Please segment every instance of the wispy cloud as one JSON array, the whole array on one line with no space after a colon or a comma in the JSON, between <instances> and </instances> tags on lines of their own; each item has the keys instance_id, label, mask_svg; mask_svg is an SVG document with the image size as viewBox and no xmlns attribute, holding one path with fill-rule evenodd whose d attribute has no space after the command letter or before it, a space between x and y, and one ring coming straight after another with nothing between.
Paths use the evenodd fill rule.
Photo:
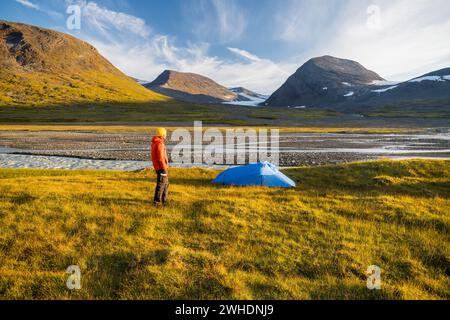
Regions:
<instances>
[{"instance_id":1,"label":"wispy cloud","mask_svg":"<svg viewBox=\"0 0 450 320\"><path fill-rule=\"evenodd\" d=\"M223 1L221 0L197 0L193 1L185 1L183 6L185 17L193 33L203 39L213 39L218 42L229 43L240 39L246 30L247 24L247 19L243 9L236 0L231 0Z\"/></svg>"},{"instance_id":2,"label":"wispy cloud","mask_svg":"<svg viewBox=\"0 0 450 320\"><path fill-rule=\"evenodd\" d=\"M39 5L28 0L13 0L30 9L32 9L41 12L43 12L51 16L56 17L61 17L64 15L63 14L49 9L44 7L43 9L40 5Z\"/></svg>"},{"instance_id":3,"label":"wispy cloud","mask_svg":"<svg viewBox=\"0 0 450 320\"><path fill-rule=\"evenodd\" d=\"M261 61L261 59L257 56L245 50L240 49L238 48L228 47L228 50L237 55L241 57L243 57L251 61L256 62Z\"/></svg>"},{"instance_id":4,"label":"wispy cloud","mask_svg":"<svg viewBox=\"0 0 450 320\"><path fill-rule=\"evenodd\" d=\"M112 35L117 32L124 33L128 32L144 38L149 36L151 33L151 28L146 23L144 19L128 14L121 12L113 11L99 5L95 2L91 1L88 2L84 1L77 1L72 3L74 3L80 6L82 14L83 22L96 29L104 34L110 34Z\"/></svg>"},{"instance_id":5,"label":"wispy cloud","mask_svg":"<svg viewBox=\"0 0 450 320\"><path fill-rule=\"evenodd\" d=\"M333 24L339 19L339 11L341 7L346 5L346 1L326 0L305 0L301 1L295 0L286 0L285 5L281 6L281 10L273 15L276 22L275 31L275 35L282 40L298 44L306 43L310 44L327 37L327 35L334 32Z\"/></svg>"},{"instance_id":6,"label":"wispy cloud","mask_svg":"<svg viewBox=\"0 0 450 320\"><path fill-rule=\"evenodd\" d=\"M17 2L29 8L33 9L38 10L40 9L39 5L33 3L27 0L14 0Z\"/></svg>"},{"instance_id":7,"label":"wispy cloud","mask_svg":"<svg viewBox=\"0 0 450 320\"><path fill-rule=\"evenodd\" d=\"M242 10L234 0L222 1L224 0L212 0L212 3L216 12L218 20L219 31L222 38L228 40L232 40L239 39L243 33L245 29L246 25L246 19L244 15Z\"/></svg>"}]
</instances>

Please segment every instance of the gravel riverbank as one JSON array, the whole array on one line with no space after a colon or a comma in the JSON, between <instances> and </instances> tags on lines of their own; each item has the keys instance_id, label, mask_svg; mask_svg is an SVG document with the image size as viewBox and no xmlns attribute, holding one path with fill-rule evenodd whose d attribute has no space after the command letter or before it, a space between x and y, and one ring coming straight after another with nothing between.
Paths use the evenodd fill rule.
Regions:
<instances>
[{"instance_id":1,"label":"gravel riverbank","mask_svg":"<svg viewBox=\"0 0 450 320\"><path fill-rule=\"evenodd\" d=\"M45 131L2 131L0 135L0 167L84 169L137 170L151 166L150 159L150 147L151 135L144 133L61 132ZM371 160L387 157L395 157L450 158L450 137L447 132L425 134L330 134L326 133L304 134L287 133L280 136L280 166L285 167L322 165ZM169 154L174 144L168 143ZM188 167L193 165L174 165L181 167Z\"/></svg>"}]
</instances>

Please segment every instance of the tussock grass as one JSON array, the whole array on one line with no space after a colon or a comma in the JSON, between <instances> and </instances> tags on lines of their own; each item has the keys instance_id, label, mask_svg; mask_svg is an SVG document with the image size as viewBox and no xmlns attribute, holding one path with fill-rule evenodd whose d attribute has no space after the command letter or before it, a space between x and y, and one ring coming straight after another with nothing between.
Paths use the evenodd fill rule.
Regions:
<instances>
[{"instance_id":1,"label":"tussock grass","mask_svg":"<svg viewBox=\"0 0 450 320\"><path fill-rule=\"evenodd\" d=\"M250 187L242 188L212 186L209 181L219 172L205 169L171 169L171 205L157 210L151 204L154 175L151 171L127 172L0 169L0 297L4 299L274 299L449 299L450 161L415 160L398 162L384 161L320 167L290 169L285 172L299 182L296 189L286 190ZM382 290L372 292L366 288L366 268L373 264L382 267ZM70 291L65 288L67 266L78 264L82 271L82 290Z\"/></svg>"}]
</instances>

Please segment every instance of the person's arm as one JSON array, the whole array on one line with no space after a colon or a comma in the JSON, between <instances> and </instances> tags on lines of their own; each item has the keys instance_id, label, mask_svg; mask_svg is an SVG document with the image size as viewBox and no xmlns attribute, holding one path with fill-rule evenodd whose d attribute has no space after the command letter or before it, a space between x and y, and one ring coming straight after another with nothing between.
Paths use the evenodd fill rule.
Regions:
<instances>
[{"instance_id":1,"label":"person's arm","mask_svg":"<svg viewBox=\"0 0 450 320\"><path fill-rule=\"evenodd\" d=\"M168 170L169 164L169 162L167 153L167 149L165 148L164 156L165 158L166 167Z\"/></svg>"},{"instance_id":2,"label":"person's arm","mask_svg":"<svg viewBox=\"0 0 450 320\"><path fill-rule=\"evenodd\" d=\"M165 171L167 171L168 164L167 163L167 157L165 153L165 149L162 143L158 145L157 160L161 168Z\"/></svg>"}]
</instances>

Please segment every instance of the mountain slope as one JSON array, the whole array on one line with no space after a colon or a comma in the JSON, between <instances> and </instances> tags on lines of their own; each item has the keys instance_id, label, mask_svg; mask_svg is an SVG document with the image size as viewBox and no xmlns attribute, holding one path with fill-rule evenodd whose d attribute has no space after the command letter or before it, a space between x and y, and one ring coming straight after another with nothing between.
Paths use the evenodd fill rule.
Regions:
<instances>
[{"instance_id":1,"label":"mountain slope","mask_svg":"<svg viewBox=\"0 0 450 320\"><path fill-rule=\"evenodd\" d=\"M344 96L345 101L334 105L337 109L360 112L368 112L382 109L386 113L406 114L410 112L419 112L424 116L430 115L434 112L438 111L442 113L448 114L450 103L450 68L438 70L407 81L394 83L384 82L380 82L368 85L351 88L353 94L350 96Z\"/></svg>"},{"instance_id":2,"label":"mountain slope","mask_svg":"<svg viewBox=\"0 0 450 320\"><path fill-rule=\"evenodd\" d=\"M435 99L450 98L450 68L446 68L435 71L410 80L376 90L371 90L372 93L377 93L373 100L391 100L389 101L408 99Z\"/></svg>"},{"instance_id":3,"label":"mountain slope","mask_svg":"<svg viewBox=\"0 0 450 320\"><path fill-rule=\"evenodd\" d=\"M269 98L265 103L269 106L298 106L324 104L335 103L340 101L344 95L351 92L350 88L368 84L377 81L385 80L374 72L366 69L357 62L328 56L324 56L311 59L302 66L274 93Z\"/></svg>"},{"instance_id":4,"label":"mountain slope","mask_svg":"<svg viewBox=\"0 0 450 320\"><path fill-rule=\"evenodd\" d=\"M54 31L28 25L0 20L0 105L6 106L58 105L84 103L160 101L168 100L168 98L147 90L122 73L98 53L94 47L69 35Z\"/></svg>"},{"instance_id":5,"label":"mountain slope","mask_svg":"<svg viewBox=\"0 0 450 320\"><path fill-rule=\"evenodd\" d=\"M235 100L238 96L227 88L204 76L192 73L184 73L171 70L166 70L161 74L152 82L144 86L156 92L181 100L196 103L217 103L231 101Z\"/></svg>"}]
</instances>

